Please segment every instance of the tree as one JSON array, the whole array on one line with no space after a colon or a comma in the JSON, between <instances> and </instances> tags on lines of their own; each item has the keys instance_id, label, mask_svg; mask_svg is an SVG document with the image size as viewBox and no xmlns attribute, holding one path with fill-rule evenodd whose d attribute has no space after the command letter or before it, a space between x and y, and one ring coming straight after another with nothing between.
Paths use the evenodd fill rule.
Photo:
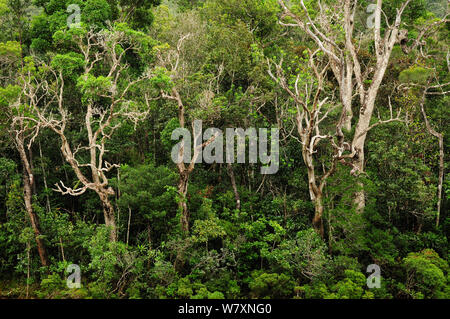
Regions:
<instances>
[{"instance_id":1,"label":"tree","mask_svg":"<svg viewBox=\"0 0 450 319\"><path fill-rule=\"evenodd\" d=\"M348 0L330 3L320 2L313 8L317 10L315 17L310 14L312 8L308 9L303 0L300 0L299 7L289 7L284 0L278 0L283 12L280 22L283 26L301 28L308 36L328 58L335 79L338 83L342 108L340 119L336 126L335 136L341 157L353 166L353 174L360 174L364 172L364 148L367 134L373 126L372 120L376 99L387 68L394 46L400 40L402 16L410 0L405 1L398 9L393 23L386 22L386 26L382 25L382 0L377 0L374 15L374 22L372 34L359 33L359 40L355 40L355 16L358 6L358 0ZM375 61L367 66L360 56L362 43L374 40ZM352 109L354 96L359 96L359 116L354 127L352 142L346 144L343 130L351 131L353 115ZM357 211L361 212L365 205L365 196L363 191L356 193L355 204ZM343 29L332 27L339 24ZM399 120L391 117L388 121Z\"/></svg>"},{"instance_id":2,"label":"tree","mask_svg":"<svg viewBox=\"0 0 450 319\"><path fill-rule=\"evenodd\" d=\"M407 83L404 89L420 88L422 89L422 93L419 99L420 111L423 117L425 124L425 126L429 134L438 139L439 153L439 158L438 189L437 206L436 223L436 227L438 227L441 213L442 200L444 179L445 164L444 163L444 135L436 130L430 122L426 110L426 102L427 96L440 95L446 96L449 92L444 89L450 85L450 83L442 83L441 85L439 79L435 75L435 79L438 84L431 85L433 78L431 77L427 80L425 85L421 85L416 83ZM450 64L447 62L449 70L450 70Z\"/></svg>"},{"instance_id":3,"label":"tree","mask_svg":"<svg viewBox=\"0 0 450 319\"><path fill-rule=\"evenodd\" d=\"M33 165L32 146L41 128L40 123L34 119L29 117L32 101L34 97L27 96L20 86L22 80L20 75L28 69L28 73L33 71L29 64L26 68L19 66L22 60L21 53L20 44L16 42L8 42L7 45L0 44L4 47L2 54L4 65L16 71L17 78L10 78L6 81L10 84L5 88L0 88L0 98L2 106L6 115L6 120L9 126L8 129L12 137L14 145L19 154L22 163L23 177L23 192L25 208L31 223L41 262L43 266L48 266L49 264L46 248L43 240L38 216L33 207L33 194L35 187L35 178Z\"/></svg>"},{"instance_id":4,"label":"tree","mask_svg":"<svg viewBox=\"0 0 450 319\"><path fill-rule=\"evenodd\" d=\"M321 123L327 119L328 115L335 107L326 104L329 99L328 97L323 98L325 76L330 64L318 65L317 56L318 50L314 52L309 51L307 66L294 78L287 79L283 67L283 59L276 65L276 75L272 73L270 60L269 63L269 74L274 81L279 84L294 102L295 107L293 109L296 114L295 123L302 147L302 157L307 169L308 177L308 184L310 196L315 208L315 215L312 222L314 227L320 234L323 238L324 232L322 216L324 211L323 198L324 187L329 176L333 174L340 159L339 152L339 147L335 144L335 151L329 169L326 170L321 178L317 177L314 156L317 151L318 144L323 140L329 140L333 141L333 137L327 134L321 132ZM280 114L290 114L289 110L285 110ZM311 71L315 77L308 76Z\"/></svg>"},{"instance_id":5,"label":"tree","mask_svg":"<svg viewBox=\"0 0 450 319\"><path fill-rule=\"evenodd\" d=\"M110 229L110 238L112 242L117 239L115 215L110 198L116 193L109 185L107 174L119 166L108 162L105 158L108 151L108 142L124 120L130 120L135 123L143 120L146 116L149 105L148 95L144 93L144 98L138 98L133 91L149 77L148 72L135 76L130 72L128 64L124 61L127 53L131 52L144 54L149 45L149 39L144 35L129 29L124 25L119 25L108 30L96 31L80 28L58 33L55 37L65 41L73 38L73 42L79 51L55 56L50 66L42 63L39 68L44 74L44 78L36 79L30 72L24 76L24 92L31 100L32 111L41 126L50 128L59 136L61 144L61 152L75 173L78 181L74 187L66 186L62 181L56 185L56 190L64 195L79 196L90 190L95 191L102 203L105 223ZM77 87L81 94L81 102L85 108L84 131L86 144L73 147L70 142L67 130L69 123L71 106L66 103L65 98L67 77L76 76L76 70L81 68L83 72L77 79ZM86 161L79 153L84 152L88 154ZM52 82L47 81L46 76L51 76ZM36 96L36 92L42 92L42 96ZM90 172L90 178L86 173L85 168ZM54 108L57 115L53 114Z\"/></svg>"},{"instance_id":6,"label":"tree","mask_svg":"<svg viewBox=\"0 0 450 319\"><path fill-rule=\"evenodd\" d=\"M183 33L183 30L172 30L179 37L174 40L173 48L166 46L161 46L158 50L157 56L160 68L155 75L153 81L161 89L161 97L167 100L176 102L178 110L178 120L179 126L182 130L186 129L188 120L186 107L181 93L184 89L189 90L189 85L193 86L192 91L201 96L200 100L194 101L198 104L196 110L193 106L190 110L190 118L195 144L192 157L187 164L187 155L191 154L191 150L186 149L186 141L183 139L179 148L178 153L177 167L179 174L178 190L179 196L180 223L184 233L188 233L189 229L189 212L187 204L187 195L190 176L198 162L199 156L203 149L214 141L217 135L213 136L203 143L203 133L200 126L196 124L196 120L200 119L202 111L208 111L215 95L211 87L213 82L211 80L205 89L203 84L195 88L196 82L189 83L189 79L193 79L196 75L203 76L199 70L202 64L202 61L191 60L193 55L198 54L202 56L203 52L197 53L192 46L196 43L201 43L205 32L204 25L195 14L181 16L187 19L186 25L192 25L192 32ZM185 43L189 40L189 46Z\"/></svg>"}]
</instances>

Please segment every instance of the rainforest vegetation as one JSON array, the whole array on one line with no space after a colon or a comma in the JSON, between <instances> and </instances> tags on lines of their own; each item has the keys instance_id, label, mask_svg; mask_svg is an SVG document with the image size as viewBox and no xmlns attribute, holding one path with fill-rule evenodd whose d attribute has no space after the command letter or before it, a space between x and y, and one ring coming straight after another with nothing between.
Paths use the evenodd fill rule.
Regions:
<instances>
[{"instance_id":1,"label":"rainforest vegetation","mask_svg":"<svg viewBox=\"0 0 450 319\"><path fill-rule=\"evenodd\" d=\"M447 173L450 142L450 91L449 2L445 0L138 0L0 0L0 298L149 299L297 298L302 299L450 299L449 236L450 181ZM244 145L201 135L208 129L272 129L267 142L279 145L277 172L263 175L264 160L238 162L232 152L242 146L248 151L251 141L246 137ZM181 141L172 134L179 127L203 142L179 149L175 155L188 161L173 161L174 147ZM214 147L228 149L226 160L206 161L200 155ZM193 124L202 121L202 132Z\"/></svg>"}]
</instances>

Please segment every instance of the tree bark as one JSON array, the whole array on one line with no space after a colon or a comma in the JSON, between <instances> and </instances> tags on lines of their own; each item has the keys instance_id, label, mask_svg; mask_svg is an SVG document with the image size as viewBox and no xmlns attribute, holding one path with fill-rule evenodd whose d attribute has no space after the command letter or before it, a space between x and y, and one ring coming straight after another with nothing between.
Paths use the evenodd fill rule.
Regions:
<instances>
[{"instance_id":1,"label":"tree bark","mask_svg":"<svg viewBox=\"0 0 450 319\"><path fill-rule=\"evenodd\" d=\"M425 105L426 89L421 100L421 111L425 121L426 127L429 133L430 134L438 139L439 143L439 166L438 189L438 197L437 210L436 223L436 227L439 227L440 214L441 210L442 195L444 175L444 168L445 170L444 161L444 138L443 134L436 131L431 125L428 119L425 109Z\"/></svg>"},{"instance_id":2,"label":"tree bark","mask_svg":"<svg viewBox=\"0 0 450 319\"><path fill-rule=\"evenodd\" d=\"M114 211L113 205L111 203L109 199L109 195L107 194L100 193L99 196L102 202L103 210L104 214L105 224L110 230L110 241L112 242L116 242L117 240L117 229Z\"/></svg>"},{"instance_id":3,"label":"tree bark","mask_svg":"<svg viewBox=\"0 0 450 319\"><path fill-rule=\"evenodd\" d=\"M180 222L182 230L185 234L189 232L189 213L187 205L187 196L188 184L189 176L187 172L180 172L180 175L178 187L178 191L181 198L180 198L179 202L180 218Z\"/></svg>"},{"instance_id":4,"label":"tree bark","mask_svg":"<svg viewBox=\"0 0 450 319\"><path fill-rule=\"evenodd\" d=\"M38 144L39 146L40 160L41 164L41 168L43 176L44 185L46 192L46 201L47 211L50 212L51 210L51 206L49 196L47 192L48 188L46 173L44 165L43 160L42 150L40 140Z\"/></svg>"},{"instance_id":5,"label":"tree bark","mask_svg":"<svg viewBox=\"0 0 450 319\"><path fill-rule=\"evenodd\" d=\"M324 238L324 234L323 215L324 210L323 203L323 196L321 192L320 194L316 195L315 202L314 200L315 208L315 214L312 223L315 230L319 233L322 238Z\"/></svg>"},{"instance_id":6,"label":"tree bark","mask_svg":"<svg viewBox=\"0 0 450 319\"><path fill-rule=\"evenodd\" d=\"M16 132L15 141L16 147L20 155L23 167L23 186L24 200L26 211L30 220L32 228L34 233L38 251L40 257L41 263L46 268L49 264L45 245L41 237L40 225L39 224L39 219L33 208L32 204L33 192L34 177L32 169L25 148L25 142L23 136L23 131Z\"/></svg>"},{"instance_id":7,"label":"tree bark","mask_svg":"<svg viewBox=\"0 0 450 319\"><path fill-rule=\"evenodd\" d=\"M38 251L42 265L46 267L49 265L47 254L44 242L41 237L40 239L41 234L38 216L33 209L32 204L32 190L33 176L28 176L24 168L23 178L24 184L24 199L26 210L32 226L35 236Z\"/></svg>"},{"instance_id":8,"label":"tree bark","mask_svg":"<svg viewBox=\"0 0 450 319\"><path fill-rule=\"evenodd\" d=\"M322 184L317 188L317 184L314 165L313 160L313 156L306 147L303 147L303 155L304 161L307 166L308 178L308 183L310 194L311 199L314 204L315 208L315 212L312 224L315 230L324 238L323 215L324 210L323 203L323 193L322 189L324 184Z\"/></svg>"},{"instance_id":9,"label":"tree bark","mask_svg":"<svg viewBox=\"0 0 450 319\"><path fill-rule=\"evenodd\" d=\"M239 212L241 208L241 206L240 198L236 183L235 175L231 163L228 163L227 166L227 170L230 177L231 182L235 198L236 202L236 208Z\"/></svg>"},{"instance_id":10,"label":"tree bark","mask_svg":"<svg viewBox=\"0 0 450 319\"><path fill-rule=\"evenodd\" d=\"M296 26L304 30L309 37L316 43L321 51L328 56L330 66L339 85L340 97L343 107L340 119L336 127L336 136L338 140L339 157L346 151L351 151L342 160L348 159L353 167L352 174L356 175L364 172L364 149L366 137L368 133L377 95L388 65L394 44L398 42L399 30L403 12L411 0L405 0L398 10L394 21L384 32L384 37L381 33L382 27L382 0L377 0L375 6L373 34L376 62L373 68L364 65L358 56L358 49L355 45L355 39L354 32L357 1L345 0L335 2L331 7L320 5L316 17L311 17L303 0L299 2L303 12L302 16L293 13L284 0L277 0L283 10L283 15L280 24L291 27ZM342 10L342 18L340 22L344 30L345 42L344 48L333 40L342 35L337 33L328 34L322 30L331 31L329 25L336 22L328 18L328 9ZM352 99L358 95L360 100L360 110L351 147L347 147L348 143L344 142L343 129L350 131L352 127ZM365 195L363 189L355 194L355 207L358 212L363 212L365 205ZM286 23L282 21L284 17L290 17L295 23ZM367 80L371 81L369 87L365 84Z\"/></svg>"}]
</instances>

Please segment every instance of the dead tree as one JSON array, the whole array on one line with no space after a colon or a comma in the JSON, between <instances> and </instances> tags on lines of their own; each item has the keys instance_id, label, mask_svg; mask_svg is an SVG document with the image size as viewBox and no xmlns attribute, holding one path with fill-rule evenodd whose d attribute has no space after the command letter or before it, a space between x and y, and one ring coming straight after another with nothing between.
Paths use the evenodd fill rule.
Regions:
<instances>
[{"instance_id":1,"label":"dead tree","mask_svg":"<svg viewBox=\"0 0 450 319\"><path fill-rule=\"evenodd\" d=\"M279 63L275 65L276 73L272 73L272 64L269 60L269 75L287 94L294 102L297 111L294 125L297 129L297 133L300 139L290 133L290 135L299 141L302 146L302 157L307 169L308 177L308 185L311 199L315 207L315 214L312 222L313 226L322 236L324 235L323 220L324 207L323 202L323 193L327 180L336 170L338 163L345 161L344 151L350 148L349 143L343 143L343 148L335 142L335 134L328 134L322 133L321 124L327 119L330 112L336 108L336 102L333 97L322 97L328 92L324 92L324 83L326 80L326 74L329 69L329 64L321 63L316 56L319 50L312 52L308 49L309 55L308 67L305 67L304 74L312 73L314 78L302 77L301 73L297 74L292 89L283 68L283 59ZM330 159L329 168L324 170L323 175L319 178L316 173L316 166L314 157L317 152L317 146L322 141L328 141L333 151L333 155ZM368 131L378 125L395 121L402 121L400 116L401 111L394 117L390 102L390 118L385 120L379 119L378 121L367 128ZM280 116L288 116L289 112L281 112ZM340 124L339 122L334 124L334 131ZM329 105L325 108L327 101Z\"/></svg>"},{"instance_id":2,"label":"dead tree","mask_svg":"<svg viewBox=\"0 0 450 319\"><path fill-rule=\"evenodd\" d=\"M315 214L312 222L313 226L320 234L323 238L324 233L323 220L324 207L323 202L323 190L326 184L327 178L335 172L337 161L339 160L338 156L334 156L331 160L330 168L319 178L316 173L316 166L313 154L317 153L317 145L323 140L329 140L333 138L330 135L321 133L320 125L327 117L329 112L335 107L331 106L326 109L323 108L329 98L323 98L323 91L325 75L329 67L329 63L320 69L315 61L318 50L313 53L309 52L310 57L306 72L312 71L316 79L301 79L300 73L296 76L295 83L291 89L283 68L283 58L279 64L275 64L276 70L275 75L272 71L272 66L269 60L269 74L274 81L283 89L294 102L297 111L295 119L293 121L300 139L294 136L302 144L302 157L307 169L308 177L308 184L311 201L314 203L315 210ZM288 112L280 112L283 114L288 114Z\"/></svg>"},{"instance_id":3,"label":"dead tree","mask_svg":"<svg viewBox=\"0 0 450 319\"><path fill-rule=\"evenodd\" d=\"M103 62L103 67L106 71L107 87L91 93L109 102L106 106L89 97L86 99L84 123L86 132L86 144L80 144L75 147L69 141L66 130L70 116L69 107L63 98L66 88L62 69L57 69L46 66L53 79L52 83L44 79L39 83L30 72L24 76L25 94L31 98L37 90L36 86L40 86L40 90L46 97L45 106L37 100L32 103L33 112L42 126L50 128L59 136L61 144L61 151L65 160L69 163L82 187L70 187L60 181L54 190L64 195L79 196L90 190L96 192L102 204L105 224L110 230L110 241L117 241L117 230L114 209L110 198L114 196L115 192L109 185L107 174L119 166L115 164L111 164L105 160L105 155L108 151L106 145L120 125L121 121L130 120L136 124L147 116L148 111L142 111L130 98L130 90L149 77L148 72L136 79L131 79L125 73L129 66L123 62L126 53L131 50L137 49L137 45L122 32L113 30L105 30L97 33L91 30L82 35L75 37L75 41L84 58L84 69L81 79L86 81L93 76L93 67ZM78 155L82 152L88 153L88 160L84 163ZM147 110L150 102L145 93L145 102Z\"/></svg>"},{"instance_id":4,"label":"dead tree","mask_svg":"<svg viewBox=\"0 0 450 319\"><path fill-rule=\"evenodd\" d=\"M35 178L32 161L32 147L35 140L39 133L41 127L38 120L32 119L26 119L25 116L29 111L30 107L30 100L24 95L22 90L19 89L13 99L9 101L9 105L6 109L6 117L9 124L9 132L16 149L18 151L22 165L23 175L23 192L25 208L33 230L41 263L44 267L49 265L48 256L40 227L39 218L33 207L33 195L35 187ZM4 55L0 57L0 63L5 70L9 69L9 75L4 78L4 84L12 84L11 89L15 87L20 88L20 75L23 71L23 63L22 50L20 49L20 57L8 52ZM19 59L22 69L19 71L17 67Z\"/></svg>"},{"instance_id":5,"label":"dead tree","mask_svg":"<svg viewBox=\"0 0 450 319\"><path fill-rule=\"evenodd\" d=\"M436 228L439 224L441 209L442 195L444 176L444 167L445 169L444 160L444 138L443 134L438 132L433 128L428 119L425 109L425 98L427 94L427 90L425 90L422 99L420 103L421 111L422 115L423 115L427 130L433 136L438 139L439 149L439 165L438 188L438 200L437 205Z\"/></svg>"},{"instance_id":6,"label":"dead tree","mask_svg":"<svg viewBox=\"0 0 450 319\"><path fill-rule=\"evenodd\" d=\"M395 21L391 24L385 19L386 25L385 32L381 35L382 9L382 0L377 0L375 7L373 32L358 35L359 39L355 40L355 15L358 5L358 0L349 0L337 1L332 4L326 4L320 1L317 4L317 14L314 18L310 16L303 0L300 0L301 14L294 14L284 0L278 0L283 12L280 24L284 26L301 28L328 58L330 67L339 86L342 110L339 122L336 126L337 145L340 150L348 151L344 157L348 163L352 165L354 174L360 174L364 172L364 147L367 134L370 129L377 96L389 62L394 45L398 42L403 12L411 0L406 0L397 10ZM360 45L364 40L368 42L374 40L375 63L366 66L359 57ZM359 97L359 116L356 121L353 138L347 150L343 130L351 131L353 114L352 110L353 100L355 96ZM357 211L362 212L365 206L365 196L363 190L355 195L355 204ZM333 24L343 26L344 43L338 43L342 32L332 28Z\"/></svg>"},{"instance_id":7,"label":"dead tree","mask_svg":"<svg viewBox=\"0 0 450 319\"><path fill-rule=\"evenodd\" d=\"M15 145L20 157L23 167L23 191L25 207L28 216L34 233L40 259L43 266L48 266L49 264L47 253L40 228L39 218L33 208L33 191L35 183L35 179L31 161L31 148L35 139L39 133L40 127L39 123L27 120L22 117L24 113L22 108L27 108L26 102L19 98L16 104L12 105L11 108L13 115L11 123L10 130Z\"/></svg>"},{"instance_id":8,"label":"dead tree","mask_svg":"<svg viewBox=\"0 0 450 319\"><path fill-rule=\"evenodd\" d=\"M188 165L184 164L185 150L183 143L179 150L178 157L177 166L179 174L178 191L180 197L179 200L179 207L181 214L180 221L183 232L188 233L189 231L189 212L187 204L187 197L189 178L195 167L195 165L202 149L214 141L215 137L213 137L206 142L199 145L194 146L194 151L192 159ZM178 117L181 128L185 128L185 108L179 93L175 87L172 90L172 95L168 95L162 92L162 96L167 99L176 101L178 105ZM194 140L197 141L202 139L202 131L197 128L193 121L192 126Z\"/></svg>"},{"instance_id":9,"label":"dead tree","mask_svg":"<svg viewBox=\"0 0 450 319\"><path fill-rule=\"evenodd\" d=\"M183 48L185 41L190 38L195 36L195 34L188 33L179 37L176 47L166 50L162 50L157 53L159 65L169 71L172 83L172 88L169 94L161 89L161 96L167 100L176 102L178 109L178 119L180 128L186 129L186 108L180 93L185 79L188 75L188 68L187 63L183 58L184 53ZM192 158L189 163L185 163L185 148L183 143L181 146L178 155L177 167L179 175L178 189L179 197L180 223L183 231L185 234L189 232L189 212L187 204L187 196L189 179L194 169L200 154L205 147L214 141L217 136L217 134L205 142L197 144L194 147ZM202 141L203 132L194 125L195 119L191 120L194 141ZM207 90L207 95L215 95L211 90Z\"/></svg>"},{"instance_id":10,"label":"dead tree","mask_svg":"<svg viewBox=\"0 0 450 319\"><path fill-rule=\"evenodd\" d=\"M410 83L404 86L403 85L404 89L409 89L412 87L419 88L423 89L419 104L420 106L420 111L424 119L425 126L429 134L438 139L439 153L439 162L438 185L437 212L435 224L438 228L440 219L441 211L443 187L444 180L445 166L444 139L444 135L436 130L431 123L427 115L425 107L426 101L427 96L432 95L441 95L445 96L450 94L450 91L443 88L449 88L450 83L445 83L441 84L431 85L431 78L426 85L421 85ZM447 60L447 65L450 72L450 64Z\"/></svg>"}]
</instances>

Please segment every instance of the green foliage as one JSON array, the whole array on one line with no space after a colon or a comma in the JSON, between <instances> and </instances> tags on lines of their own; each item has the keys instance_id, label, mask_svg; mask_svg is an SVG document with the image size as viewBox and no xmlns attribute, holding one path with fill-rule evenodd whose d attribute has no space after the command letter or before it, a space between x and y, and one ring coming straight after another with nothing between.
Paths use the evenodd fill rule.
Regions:
<instances>
[{"instance_id":1,"label":"green foliage","mask_svg":"<svg viewBox=\"0 0 450 319\"><path fill-rule=\"evenodd\" d=\"M192 238L194 242L204 243L207 244L209 240L220 238L223 238L226 234L224 228L220 225L220 221L212 210L212 203L209 199L204 199L200 214L205 215L207 219L201 220L195 220L192 230L193 236Z\"/></svg>"},{"instance_id":2,"label":"green foliage","mask_svg":"<svg viewBox=\"0 0 450 319\"><path fill-rule=\"evenodd\" d=\"M407 83L412 83L425 85L432 72L433 71L422 67L417 66L409 69L405 70L400 73L399 78L400 82Z\"/></svg>"},{"instance_id":3,"label":"green foliage","mask_svg":"<svg viewBox=\"0 0 450 319\"><path fill-rule=\"evenodd\" d=\"M378 93L364 148L364 172L357 174L351 147L337 150L336 124L341 120L341 93L332 68L327 70L318 100L329 98L319 113L303 120L320 119L320 130L312 132L323 137L314 149L314 173L319 180L331 166L333 159L339 158L322 191L324 236L311 227L315 208L299 134L307 132L298 128L299 113L304 107L311 112L319 82L313 69L311 52L316 52L314 62L319 71L331 61L302 29L280 25L281 8L276 0L167 0L59 0L0 0L0 297L68 299L112 298L189 298L196 299L289 298L364 299L409 298L450 298L448 252L450 184L447 165L450 132L447 86L435 88L449 82L447 59L449 24L436 25L444 0L411 0L399 28L408 30L408 42L396 44ZM276 175L262 176L256 164L196 163L187 176L171 161L172 132L179 127L181 114L189 131L194 120L202 120L205 128L280 128L280 170ZM91 154L105 166L99 180L106 187L117 225L117 241L111 241L104 221L104 210L96 186L75 198L53 191L55 184L81 189L80 174L93 181ZM370 79L376 63L372 33L365 25L368 1L360 1L356 11L353 39L367 87L375 83ZM31 203L49 259L49 267L42 267L36 244L36 236L24 203L24 162L16 144L22 137L33 178ZM424 86L430 84L424 105L431 128L444 135L444 183L439 220L437 214L440 148L436 136L430 135L420 108ZM287 87L294 93L296 82L305 104L297 102L268 75L269 64L277 77L284 71ZM73 263L81 266L82 288L68 289L66 268ZM368 289L366 268L373 263L381 267L381 288ZM382 10L391 24L403 0L384 0ZM331 39L342 49L345 40L343 26L333 22L325 32L335 32ZM80 6L81 25L68 27L69 4ZM180 225L180 200L186 201L190 231L182 232ZM407 121L376 125L378 120L394 116L399 109L407 113ZM68 142L74 157L69 164L61 153L61 133ZM403 48L412 44L424 28L428 30L418 48L405 55ZM86 124L87 106L92 106L91 128L101 132L92 141ZM312 19L318 18L318 1L303 1ZM365 212L356 210L354 194L364 191ZM352 99L353 125L361 116L359 98ZM288 3L303 21L306 17L297 0ZM188 176L187 196L180 196L178 185ZM60 126L59 106L67 111L67 124ZM344 141L350 142L355 129L344 132ZM182 98L184 111L173 97L175 92ZM74 162L82 164L79 172L71 169ZM102 128L111 113L111 127ZM388 28L382 17L382 37ZM62 82L62 105L57 104ZM283 62L278 74L273 64ZM41 121L40 112L48 116L48 121ZM338 4L330 0L321 4Z\"/></svg>"},{"instance_id":4,"label":"green foliage","mask_svg":"<svg viewBox=\"0 0 450 319\"><path fill-rule=\"evenodd\" d=\"M84 66L84 61L82 55L71 52L63 55L60 54L56 55L52 60L51 66L62 73L66 77L70 77L75 80L76 71L80 71Z\"/></svg>"},{"instance_id":5,"label":"green foliage","mask_svg":"<svg viewBox=\"0 0 450 319\"><path fill-rule=\"evenodd\" d=\"M449 298L448 280L449 268L448 261L441 259L437 253L431 249L426 249L418 253L411 253L402 261L407 272L407 281L405 287L406 291L415 298L440 298L445 299Z\"/></svg>"},{"instance_id":6,"label":"green foliage","mask_svg":"<svg viewBox=\"0 0 450 319\"><path fill-rule=\"evenodd\" d=\"M279 298L285 298L291 296L294 286L294 282L290 277L285 274L267 273L259 271L255 271L252 275L252 279L249 285L250 289L252 298L262 298L266 297Z\"/></svg>"},{"instance_id":7,"label":"green foliage","mask_svg":"<svg viewBox=\"0 0 450 319\"><path fill-rule=\"evenodd\" d=\"M109 3L105 0L87 0L83 9L82 20L88 25L95 25L99 27L106 27L107 22L112 20L112 11Z\"/></svg>"},{"instance_id":8,"label":"green foliage","mask_svg":"<svg viewBox=\"0 0 450 319\"><path fill-rule=\"evenodd\" d=\"M89 292L95 298L114 298L121 297L129 291L132 291L138 283L140 276L144 275L143 271L146 263L148 248L144 246L133 248L128 247L126 244L119 242L113 243L108 240L108 230L104 227L99 227L96 233L89 242L85 243L91 255L91 261L89 265L89 270L96 279L88 285Z\"/></svg>"}]
</instances>

